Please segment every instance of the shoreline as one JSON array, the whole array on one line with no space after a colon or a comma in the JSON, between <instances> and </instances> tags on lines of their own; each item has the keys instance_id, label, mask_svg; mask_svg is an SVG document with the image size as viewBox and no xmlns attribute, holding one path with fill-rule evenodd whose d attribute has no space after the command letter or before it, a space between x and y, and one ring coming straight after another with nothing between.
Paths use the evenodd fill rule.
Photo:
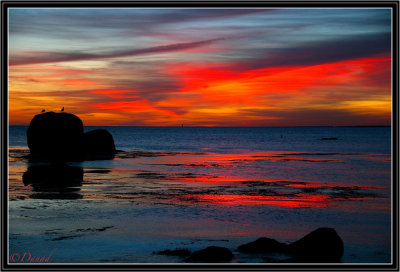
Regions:
<instances>
[{"instance_id":1,"label":"shoreline","mask_svg":"<svg viewBox=\"0 0 400 272\"><path fill-rule=\"evenodd\" d=\"M293 242L311 231L311 227L304 226L296 232L291 231L292 227L282 223L278 226L255 230L246 235L240 232L240 224L235 227L238 232L230 234L224 234L223 228L226 223L215 216L209 219L210 213L204 214L205 210L198 208L191 211L202 211L200 218L181 211L179 207L163 206L156 206L144 208L131 203L122 202L108 202L93 200L56 200L40 200L34 209L21 209L38 200L18 200L11 203L11 215L16 208L21 210L19 218L10 217L10 252L19 252L29 249L37 255L44 254L51 249L57 248L57 253L52 257L54 262L69 263L79 259L87 261L87 257L97 255L95 263L102 262L118 262L131 263L130 259L135 260L141 260L140 263L149 263L158 259L163 262L184 262L181 258L170 256L160 256L152 253L159 251L178 248L187 248L192 251L200 250L212 245L230 248L236 257L231 261L236 262L243 261L247 263L267 263L271 262L273 255L253 255L238 253L236 249L240 245L254 240L262 236L271 237L283 242ZM377 243L381 239L377 237L372 241L369 247L348 242L355 233L345 233L346 226L338 226L336 222L331 222L338 230L343 239L345 248L342 263L358 263L378 261L382 262L390 256L390 250L385 252L385 246ZM244 209L248 215L254 215L259 212L253 208ZM314 221L313 226L327 224L323 219ZM75 248L85 248L80 257ZM29 222L30 229L25 228L23 222ZM322 217L326 217L325 212L321 211L317 213ZM76 221L79 214L80 218L78 225L70 221ZM157 226L149 229L149 225L155 226L153 220L158 222ZM281 229L274 234L270 229ZM218 215L226 211L217 209ZM279 211L273 208L276 217ZM281 208L279 212L284 212L285 208ZM93 214L103 214L94 217ZM214 227L207 229L206 225ZM81 212L74 215L77 210ZM314 212L310 211L309 216ZM41 216L45 212L46 216Z\"/></svg>"}]
</instances>

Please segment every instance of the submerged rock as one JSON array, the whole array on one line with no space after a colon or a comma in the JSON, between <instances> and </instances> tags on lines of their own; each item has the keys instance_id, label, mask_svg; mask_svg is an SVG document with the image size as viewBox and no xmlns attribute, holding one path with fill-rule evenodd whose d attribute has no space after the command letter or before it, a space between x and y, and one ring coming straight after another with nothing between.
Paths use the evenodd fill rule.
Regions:
<instances>
[{"instance_id":1,"label":"submerged rock","mask_svg":"<svg viewBox=\"0 0 400 272\"><path fill-rule=\"evenodd\" d=\"M175 256L182 257L186 257L192 254L190 252L188 249L179 249L171 250L167 249L167 250L157 252L156 254L160 255Z\"/></svg>"},{"instance_id":2,"label":"submerged rock","mask_svg":"<svg viewBox=\"0 0 400 272\"><path fill-rule=\"evenodd\" d=\"M341 257L343 256L344 248L343 242L342 240L333 228L320 228L308 234L299 240L288 245L287 248L287 252L295 256L288 261L292 262L340 262Z\"/></svg>"},{"instance_id":3,"label":"submerged rock","mask_svg":"<svg viewBox=\"0 0 400 272\"><path fill-rule=\"evenodd\" d=\"M82 185L84 173L82 168L63 164L52 164L48 165L31 165L23 175L22 179L25 186L31 185L34 193L29 198L48 199L78 199L82 198L82 195L78 193Z\"/></svg>"},{"instance_id":4,"label":"submerged rock","mask_svg":"<svg viewBox=\"0 0 400 272\"><path fill-rule=\"evenodd\" d=\"M242 245L239 246L238 249L240 252L249 253L270 253L281 252L285 252L287 244L281 243L273 239L272 239L265 237L261 237L255 241Z\"/></svg>"},{"instance_id":5,"label":"submerged rock","mask_svg":"<svg viewBox=\"0 0 400 272\"><path fill-rule=\"evenodd\" d=\"M26 184L38 184L40 183L44 184L49 183L54 183L56 180L58 184L75 185L80 185L83 180L83 171L82 167L71 166L64 164L51 164L49 165L33 165L29 166L27 171L22 175L23 182Z\"/></svg>"},{"instance_id":6,"label":"submerged rock","mask_svg":"<svg viewBox=\"0 0 400 272\"><path fill-rule=\"evenodd\" d=\"M27 170L23 175L23 181L25 185L30 184L41 184L45 186L50 186L54 185L63 186L73 186L82 185L84 173L82 167L71 166L64 164L51 164L49 165L33 165L29 166Z\"/></svg>"},{"instance_id":7,"label":"submerged rock","mask_svg":"<svg viewBox=\"0 0 400 272\"><path fill-rule=\"evenodd\" d=\"M52 161L78 161L83 159L83 151L82 147L83 143L83 122L75 115L63 112L58 113L52 112L46 112L34 116L34 117L31 121L27 131L27 140L30 151L32 157Z\"/></svg>"},{"instance_id":8,"label":"submerged rock","mask_svg":"<svg viewBox=\"0 0 400 272\"><path fill-rule=\"evenodd\" d=\"M192 254L189 258L185 259L186 262L198 262L213 263L226 262L230 262L234 256L233 255L231 251L227 248L214 246L210 246L202 250L197 251Z\"/></svg>"}]
</instances>

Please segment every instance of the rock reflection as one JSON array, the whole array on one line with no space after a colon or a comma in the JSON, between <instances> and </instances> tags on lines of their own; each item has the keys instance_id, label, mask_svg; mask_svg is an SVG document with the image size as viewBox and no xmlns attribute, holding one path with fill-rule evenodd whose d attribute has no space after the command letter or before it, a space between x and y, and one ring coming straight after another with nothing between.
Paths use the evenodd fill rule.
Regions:
<instances>
[{"instance_id":1,"label":"rock reflection","mask_svg":"<svg viewBox=\"0 0 400 272\"><path fill-rule=\"evenodd\" d=\"M71 166L64 164L48 164L42 165L30 165L27 170L23 175L23 182L25 186L31 185L35 193L30 196L31 198L46 199L81 199L82 195L79 192L82 185L84 173L82 167Z\"/></svg>"}]
</instances>

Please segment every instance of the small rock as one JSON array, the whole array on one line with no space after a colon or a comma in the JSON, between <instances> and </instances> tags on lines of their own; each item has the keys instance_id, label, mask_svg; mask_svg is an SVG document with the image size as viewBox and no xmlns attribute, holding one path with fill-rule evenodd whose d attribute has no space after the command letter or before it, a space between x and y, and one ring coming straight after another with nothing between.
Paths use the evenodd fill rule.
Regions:
<instances>
[{"instance_id":1,"label":"small rock","mask_svg":"<svg viewBox=\"0 0 400 272\"><path fill-rule=\"evenodd\" d=\"M284 252L286 249L286 244L278 242L278 241L266 237L262 237L252 242L242 245L239 246L238 249L240 252L249 253L265 253Z\"/></svg>"},{"instance_id":2,"label":"small rock","mask_svg":"<svg viewBox=\"0 0 400 272\"><path fill-rule=\"evenodd\" d=\"M175 256L182 257L186 257L191 255L190 251L187 249L179 249L171 250L167 249L167 250L157 252L156 254L162 255Z\"/></svg>"},{"instance_id":3,"label":"small rock","mask_svg":"<svg viewBox=\"0 0 400 272\"><path fill-rule=\"evenodd\" d=\"M210 246L202 250L197 251L192 254L189 258L185 259L186 262L198 262L213 263L226 262L230 262L234 256L231 251L227 248L214 246Z\"/></svg>"},{"instance_id":4,"label":"small rock","mask_svg":"<svg viewBox=\"0 0 400 272\"><path fill-rule=\"evenodd\" d=\"M115 144L112 135L107 130L103 129L96 129L85 133L83 139L83 143L85 155L85 159L112 159L116 151Z\"/></svg>"}]
</instances>

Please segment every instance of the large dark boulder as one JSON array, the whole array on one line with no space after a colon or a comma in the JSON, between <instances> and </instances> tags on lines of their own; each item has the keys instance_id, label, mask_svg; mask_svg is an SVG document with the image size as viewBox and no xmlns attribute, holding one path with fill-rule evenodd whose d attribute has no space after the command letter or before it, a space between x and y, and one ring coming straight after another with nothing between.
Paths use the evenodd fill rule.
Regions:
<instances>
[{"instance_id":1,"label":"large dark boulder","mask_svg":"<svg viewBox=\"0 0 400 272\"><path fill-rule=\"evenodd\" d=\"M58 113L52 112L46 112L34 116L27 131L27 140L32 158L37 158L52 161L78 161L83 159L83 151L82 147L83 141L83 123L78 117L72 114L63 112Z\"/></svg>"},{"instance_id":2,"label":"large dark boulder","mask_svg":"<svg viewBox=\"0 0 400 272\"><path fill-rule=\"evenodd\" d=\"M342 256L344 251L344 246L342 240L333 228L320 228L308 234L299 240L288 245L287 248L287 252L295 256L293 259L289 260L291 262L319 262L323 263L330 262L340 262Z\"/></svg>"},{"instance_id":3,"label":"large dark boulder","mask_svg":"<svg viewBox=\"0 0 400 272\"><path fill-rule=\"evenodd\" d=\"M246 253L268 253L285 252L287 245L283 243L281 243L273 239L271 239L266 237L262 237L250 243L249 243L241 245L238 247L238 251Z\"/></svg>"},{"instance_id":4,"label":"large dark boulder","mask_svg":"<svg viewBox=\"0 0 400 272\"><path fill-rule=\"evenodd\" d=\"M112 136L107 130L103 129L95 129L84 134L84 148L86 159L108 159L113 157L116 152L114 141Z\"/></svg>"},{"instance_id":5,"label":"large dark boulder","mask_svg":"<svg viewBox=\"0 0 400 272\"><path fill-rule=\"evenodd\" d=\"M189 258L185 259L186 262L198 262L211 263L230 262L234 256L231 251L227 248L214 246L210 246L202 250L197 251L192 254Z\"/></svg>"}]
</instances>

